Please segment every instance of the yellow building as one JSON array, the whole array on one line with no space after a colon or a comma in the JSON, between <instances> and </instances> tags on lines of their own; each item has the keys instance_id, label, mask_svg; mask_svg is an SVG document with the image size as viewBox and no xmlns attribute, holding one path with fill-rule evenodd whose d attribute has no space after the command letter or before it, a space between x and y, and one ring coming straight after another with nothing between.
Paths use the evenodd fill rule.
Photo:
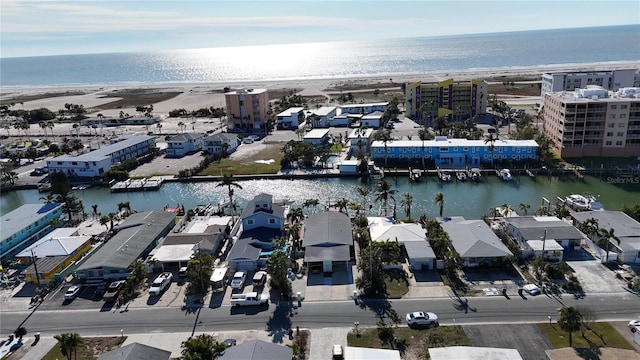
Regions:
<instances>
[{"instance_id":1,"label":"yellow building","mask_svg":"<svg viewBox=\"0 0 640 360\"><path fill-rule=\"evenodd\" d=\"M430 126L436 118L443 117L448 115L451 120L458 121L464 121L475 116L486 112L487 100L487 85L485 81L475 80L464 82L457 82L452 79L448 79L437 83L425 83L419 82L406 84L405 93L405 115L419 123L426 123Z\"/></svg>"}]
</instances>

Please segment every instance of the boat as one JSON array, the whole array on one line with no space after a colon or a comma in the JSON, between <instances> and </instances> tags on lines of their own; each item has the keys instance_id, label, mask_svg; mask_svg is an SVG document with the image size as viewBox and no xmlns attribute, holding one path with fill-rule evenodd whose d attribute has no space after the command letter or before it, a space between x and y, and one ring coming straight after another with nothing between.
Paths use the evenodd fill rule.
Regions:
<instances>
[{"instance_id":1,"label":"boat","mask_svg":"<svg viewBox=\"0 0 640 360\"><path fill-rule=\"evenodd\" d=\"M39 192L47 192L51 190L51 184L49 183L41 183L37 185L37 187Z\"/></svg>"},{"instance_id":2,"label":"boat","mask_svg":"<svg viewBox=\"0 0 640 360\"><path fill-rule=\"evenodd\" d=\"M575 210L580 211L599 210L603 210L602 204L598 201L596 197L590 195L572 194L565 198L565 204Z\"/></svg>"},{"instance_id":3,"label":"boat","mask_svg":"<svg viewBox=\"0 0 640 360\"><path fill-rule=\"evenodd\" d=\"M466 181L467 179L467 177L464 171L457 171L456 173L456 177L458 181Z\"/></svg>"},{"instance_id":4,"label":"boat","mask_svg":"<svg viewBox=\"0 0 640 360\"><path fill-rule=\"evenodd\" d=\"M450 182L452 179L452 177L449 171L444 170L439 172L439 176L441 181L444 182Z\"/></svg>"},{"instance_id":5,"label":"boat","mask_svg":"<svg viewBox=\"0 0 640 360\"><path fill-rule=\"evenodd\" d=\"M410 180L413 181L418 182L421 180L422 172L420 169L410 169L409 176Z\"/></svg>"},{"instance_id":6,"label":"boat","mask_svg":"<svg viewBox=\"0 0 640 360\"><path fill-rule=\"evenodd\" d=\"M501 169L499 173L500 178L505 181L510 181L513 179L509 169Z\"/></svg>"},{"instance_id":7,"label":"boat","mask_svg":"<svg viewBox=\"0 0 640 360\"><path fill-rule=\"evenodd\" d=\"M181 216L185 214L184 207L182 204L177 204L177 206L175 207L169 207L168 204L164 206L164 211L173 213L177 213L177 215Z\"/></svg>"},{"instance_id":8,"label":"boat","mask_svg":"<svg viewBox=\"0 0 640 360\"><path fill-rule=\"evenodd\" d=\"M476 182L480 181L482 177L480 169L476 168L472 168L470 172L470 176L471 180Z\"/></svg>"}]
</instances>

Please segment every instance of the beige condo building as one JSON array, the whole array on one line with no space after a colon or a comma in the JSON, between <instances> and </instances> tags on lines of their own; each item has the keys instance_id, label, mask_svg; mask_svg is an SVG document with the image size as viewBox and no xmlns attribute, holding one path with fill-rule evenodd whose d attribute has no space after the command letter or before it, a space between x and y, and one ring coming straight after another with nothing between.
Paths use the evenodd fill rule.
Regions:
<instances>
[{"instance_id":1,"label":"beige condo building","mask_svg":"<svg viewBox=\"0 0 640 360\"><path fill-rule=\"evenodd\" d=\"M577 89L571 92L557 92L545 94L545 106L543 110L544 132L552 142L553 147L561 157L583 157L587 156L606 157L640 156L640 87L634 87L622 88L616 91L610 91L598 86L590 86L583 89Z\"/></svg>"},{"instance_id":2,"label":"beige condo building","mask_svg":"<svg viewBox=\"0 0 640 360\"><path fill-rule=\"evenodd\" d=\"M251 132L255 131L262 132L266 131L267 124L269 117L269 97L267 89L238 89L238 90L225 93L226 110L228 121L227 127L229 131L236 132Z\"/></svg>"}]
</instances>

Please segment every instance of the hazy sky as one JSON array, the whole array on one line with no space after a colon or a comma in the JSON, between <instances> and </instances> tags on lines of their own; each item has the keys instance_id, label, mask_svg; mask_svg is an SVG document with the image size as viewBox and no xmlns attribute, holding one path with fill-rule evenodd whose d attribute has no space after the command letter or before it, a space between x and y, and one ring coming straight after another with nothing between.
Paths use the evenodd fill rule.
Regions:
<instances>
[{"instance_id":1,"label":"hazy sky","mask_svg":"<svg viewBox=\"0 0 640 360\"><path fill-rule=\"evenodd\" d=\"M453 1L213 1L114 0L108 1L30 1L0 0L0 57L33 56L43 55L140 51L246 45L446 35L542 29L634 24L640 24L640 1L545 1Z\"/></svg>"}]
</instances>

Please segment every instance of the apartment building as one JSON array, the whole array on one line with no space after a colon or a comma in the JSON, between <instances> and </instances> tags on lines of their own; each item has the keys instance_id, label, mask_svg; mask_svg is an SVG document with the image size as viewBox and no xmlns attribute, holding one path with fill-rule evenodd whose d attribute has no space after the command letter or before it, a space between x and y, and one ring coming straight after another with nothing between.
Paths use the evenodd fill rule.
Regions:
<instances>
[{"instance_id":1,"label":"apartment building","mask_svg":"<svg viewBox=\"0 0 640 360\"><path fill-rule=\"evenodd\" d=\"M229 131L240 132L251 132L256 131L265 132L269 116L268 112L269 108L269 97L267 89L238 89L238 90L225 93L226 111L228 118L228 122L227 127Z\"/></svg>"},{"instance_id":2,"label":"apartment building","mask_svg":"<svg viewBox=\"0 0 640 360\"><path fill-rule=\"evenodd\" d=\"M545 93L554 93L564 91L573 91L576 89L585 88L589 85L596 85L608 90L616 91L624 87L632 87L637 86L636 81L639 75L637 69L621 69L617 70L593 71L578 71L568 72L546 73L542 74L541 95L541 105L544 107Z\"/></svg>"},{"instance_id":3,"label":"apartment building","mask_svg":"<svg viewBox=\"0 0 640 360\"><path fill-rule=\"evenodd\" d=\"M156 138L152 136L142 135L137 136L121 137L111 140L111 144L96 150L80 155L62 155L47 161L47 166L50 172L63 172L69 176L76 177L85 177L90 178L97 177L110 170L112 166L129 159L144 155L154 150L155 146Z\"/></svg>"},{"instance_id":4,"label":"apartment building","mask_svg":"<svg viewBox=\"0 0 640 360\"><path fill-rule=\"evenodd\" d=\"M437 83L425 83L419 82L406 84L405 95L405 115L410 118L416 120L420 123L431 125L436 118L447 116L452 120L459 121L463 121L467 119L486 112L487 102L487 85L485 81L478 80L474 80L463 82L457 82L452 79L448 79Z\"/></svg>"},{"instance_id":5,"label":"apartment building","mask_svg":"<svg viewBox=\"0 0 640 360\"><path fill-rule=\"evenodd\" d=\"M563 157L601 156L606 157L640 156L640 87L623 88L613 92L598 86L590 86L583 89L577 89L571 92L545 93L545 106L543 112L544 132L551 139L553 148Z\"/></svg>"}]
</instances>

